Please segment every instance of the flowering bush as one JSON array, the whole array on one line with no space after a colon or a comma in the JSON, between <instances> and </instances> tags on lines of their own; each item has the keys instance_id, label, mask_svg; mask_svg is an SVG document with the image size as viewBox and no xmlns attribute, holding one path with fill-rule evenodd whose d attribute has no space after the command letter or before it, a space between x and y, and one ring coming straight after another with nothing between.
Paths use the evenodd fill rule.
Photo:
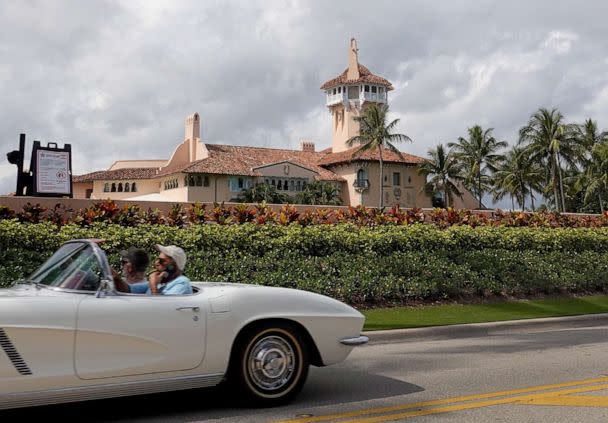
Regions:
<instances>
[{"instance_id":1,"label":"flowering bush","mask_svg":"<svg viewBox=\"0 0 608 423\"><path fill-rule=\"evenodd\" d=\"M405 209L395 206L389 209L366 208L362 206L342 208L318 208L300 211L294 205L284 204L278 211L274 211L265 203L254 205L240 204L233 206L216 203L208 210L204 204L196 203L191 205L173 204L166 216L157 209L143 212L137 204L120 207L112 200L95 202L90 208L86 208L73 212L57 204L54 209L48 210L38 204L27 203L21 211L16 212L5 206L0 206L0 219L18 218L22 222L34 223L48 221L61 225L71 223L86 227L98 222L114 223L127 227L145 224L163 224L171 226L183 227L208 223L224 225L238 225L252 222L261 225L273 224L286 225L297 223L302 226L348 223L359 226L372 227L388 225L409 225L421 223L445 229L454 226L468 226L472 227L485 226L561 228L565 227L582 228L608 227L608 211L601 215L576 215L551 212L507 212L499 210L483 212L479 212L463 209L440 209L424 210L417 208Z\"/></svg>"}]
</instances>

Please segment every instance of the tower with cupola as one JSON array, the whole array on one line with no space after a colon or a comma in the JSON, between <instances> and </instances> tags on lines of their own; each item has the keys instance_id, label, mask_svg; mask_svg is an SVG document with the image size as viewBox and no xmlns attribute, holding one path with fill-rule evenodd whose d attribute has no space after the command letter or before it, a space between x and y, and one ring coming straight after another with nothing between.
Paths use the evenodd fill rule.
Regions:
<instances>
[{"instance_id":1,"label":"tower with cupola","mask_svg":"<svg viewBox=\"0 0 608 423\"><path fill-rule=\"evenodd\" d=\"M373 74L364 66L359 64L357 43L355 39L351 38L348 52L349 58L348 68L340 75L324 83L321 88L326 93L326 104L330 112L332 120L332 152L336 153L350 149L346 141L359 134L359 125L354 118L359 115L365 106L372 103L388 104L388 91L392 90L393 86L388 80Z\"/></svg>"}]
</instances>

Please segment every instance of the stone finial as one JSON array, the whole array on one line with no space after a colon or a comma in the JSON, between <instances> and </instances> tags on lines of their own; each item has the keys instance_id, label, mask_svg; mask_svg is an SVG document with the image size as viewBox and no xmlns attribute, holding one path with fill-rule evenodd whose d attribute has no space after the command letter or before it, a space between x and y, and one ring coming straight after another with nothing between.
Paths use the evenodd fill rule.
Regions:
<instances>
[{"instance_id":1,"label":"stone finial","mask_svg":"<svg viewBox=\"0 0 608 423\"><path fill-rule=\"evenodd\" d=\"M347 74L347 80L356 80L360 77L358 63L358 51L356 39L354 37L350 39L349 54L349 66Z\"/></svg>"}]
</instances>

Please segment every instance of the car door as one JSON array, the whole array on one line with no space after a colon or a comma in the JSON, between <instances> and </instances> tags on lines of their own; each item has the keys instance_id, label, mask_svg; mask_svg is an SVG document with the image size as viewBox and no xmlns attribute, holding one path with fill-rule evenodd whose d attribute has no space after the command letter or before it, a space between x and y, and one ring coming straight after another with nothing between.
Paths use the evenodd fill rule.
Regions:
<instances>
[{"instance_id":1,"label":"car door","mask_svg":"<svg viewBox=\"0 0 608 423\"><path fill-rule=\"evenodd\" d=\"M188 370L196 367L202 362L205 351L206 319L206 310L200 294L184 295L147 295L126 294L84 298L80 304L77 314L77 325L75 347L75 366L78 377L85 379L92 379Z\"/></svg>"}]
</instances>

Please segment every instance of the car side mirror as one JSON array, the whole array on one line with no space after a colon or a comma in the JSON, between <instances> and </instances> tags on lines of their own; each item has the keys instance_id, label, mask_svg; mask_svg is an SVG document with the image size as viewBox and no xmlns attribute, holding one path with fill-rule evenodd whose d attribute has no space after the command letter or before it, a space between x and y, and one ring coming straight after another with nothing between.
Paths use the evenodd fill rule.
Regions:
<instances>
[{"instance_id":1,"label":"car side mirror","mask_svg":"<svg viewBox=\"0 0 608 423\"><path fill-rule=\"evenodd\" d=\"M100 298L102 295L102 293L106 293L112 290L113 288L112 281L108 279L104 278L103 277L100 281L99 288L96 294L96 298Z\"/></svg>"}]
</instances>

